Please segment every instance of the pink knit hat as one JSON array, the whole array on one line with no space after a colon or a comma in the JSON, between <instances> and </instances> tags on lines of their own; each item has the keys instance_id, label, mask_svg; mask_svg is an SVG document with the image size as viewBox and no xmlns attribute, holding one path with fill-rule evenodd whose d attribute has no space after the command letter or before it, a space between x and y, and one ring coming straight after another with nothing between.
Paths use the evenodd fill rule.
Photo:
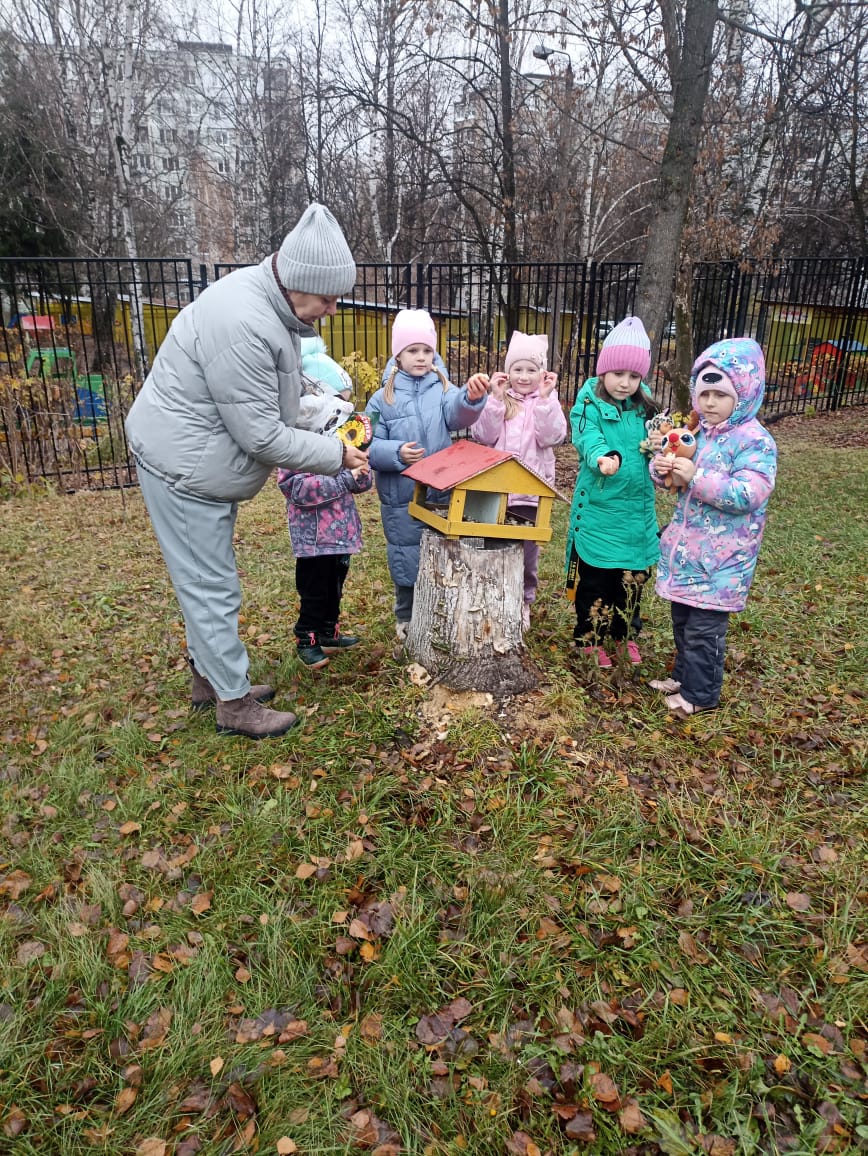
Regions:
<instances>
[{"instance_id":1,"label":"pink knit hat","mask_svg":"<svg viewBox=\"0 0 868 1156\"><path fill-rule=\"evenodd\" d=\"M392 355L397 358L401 352L411 345L418 344L426 345L437 351L437 337L434 323L430 315L426 310L416 309L406 309L398 312L392 327Z\"/></svg>"},{"instance_id":2,"label":"pink knit hat","mask_svg":"<svg viewBox=\"0 0 868 1156\"><path fill-rule=\"evenodd\" d=\"M645 379L650 369L650 341L643 324L638 317L627 317L611 330L605 339L597 359L597 375L601 376L610 371L626 371L635 372Z\"/></svg>"},{"instance_id":3,"label":"pink knit hat","mask_svg":"<svg viewBox=\"0 0 868 1156\"><path fill-rule=\"evenodd\" d=\"M547 365L548 339L547 335L530 335L515 330L511 336L504 363L507 374L512 366L517 361L529 361L545 371Z\"/></svg>"}]
</instances>

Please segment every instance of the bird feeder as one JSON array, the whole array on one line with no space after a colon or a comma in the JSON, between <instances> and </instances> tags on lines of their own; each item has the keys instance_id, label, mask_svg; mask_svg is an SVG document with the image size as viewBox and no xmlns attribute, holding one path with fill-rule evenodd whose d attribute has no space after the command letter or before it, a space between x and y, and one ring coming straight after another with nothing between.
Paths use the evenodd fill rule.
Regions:
<instances>
[{"instance_id":1,"label":"bird feeder","mask_svg":"<svg viewBox=\"0 0 868 1156\"><path fill-rule=\"evenodd\" d=\"M447 448L422 459L406 469L402 474L415 482L414 495L408 506L411 515L451 539L466 537L548 542L552 536L552 509L554 500L566 500L561 494L511 453L487 447L468 439L460 439ZM506 512L510 494L539 498L534 522L518 522ZM446 505L430 501L429 490L449 492L442 495Z\"/></svg>"}]
</instances>

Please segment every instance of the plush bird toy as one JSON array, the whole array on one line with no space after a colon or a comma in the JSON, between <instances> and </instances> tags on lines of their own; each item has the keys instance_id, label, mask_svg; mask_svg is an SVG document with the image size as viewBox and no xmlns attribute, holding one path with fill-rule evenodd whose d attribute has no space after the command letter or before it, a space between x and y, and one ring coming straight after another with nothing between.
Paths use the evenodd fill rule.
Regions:
<instances>
[{"instance_id":1,"label":"plush bird toy","mask_svg":"<svg viewBox=\"0 0 868 1156\"><path fill-rule=\"evenodd\" d=\"M670 414L664 411L646 422L646 428L649 434L659 430L663 439L659 452L664 456L693 458L697 445L696 432L699 428L699 414L692 409L686 420L681 413ZM683 488L668 474L663 481L666 488Z\"/></svg>"}]
</instances>

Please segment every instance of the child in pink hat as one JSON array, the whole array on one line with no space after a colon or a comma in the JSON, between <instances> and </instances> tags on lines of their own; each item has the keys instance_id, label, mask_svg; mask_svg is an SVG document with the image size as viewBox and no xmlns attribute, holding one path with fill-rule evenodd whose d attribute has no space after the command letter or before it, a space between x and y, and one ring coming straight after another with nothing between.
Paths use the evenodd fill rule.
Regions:
<instances>
[{"instance_id":1,"label":"child in pink hat","mask_svg":"<svg viewBox=\"0 0 868 1156\"><path fill-rule=\"evenodd\" d=\"M423 523L409 515L409 505L416 485L403 471L413 463L450 445L452 431L464 429L476 422L488 399L483 385L469 383L459 388L449 381L437 350L437 333L432 319L426 310L400 310L392 327L392 356L384 371L382 387L371 396L366 411L374 422L374 438L370 448L370 463L375 471L390 572L395 586L396 635L401 643L406 640L413 608Z\"/></svg>"},{"instance_id":2,"label":"child in pink hat","mask_svg":"<svg viewBox=\"0 0 868 1156\"><path fill-rule=\"evenodd\" d=\"M647 463L639 446L648 435L645 423L658 410L644 380L650 372L650 340L640 319L628 316L607 335L597 359L597 374L582 385L571 413L572 440L579 453L579 471L571 507L566 556L569 594L575 598L576 620L574 643L602 667L611 667L610 641L635 665L642 660L635 637L640 596L659 554L654 492Z\"/></svg>"},{"instance_id":3,"label":"child in pink hat","mask_svg":"<svg viewBox=\"0 0 868 1156\"><path fill-rule=\"evenodd\" d=\"M563 442L567 433L566 420L556 392L557 375L547 370L548 336L527 334L515 330L510 340L504 363L504 371L492 375L478 374L470 379L470 383L478 382L489 391L488 403L472 429L472 437L483 444L513 453L526 466L554 487L555 460L553 447ZM522 618L524 629L530 625L530 605L535 601L538 584L539 544L524 540L524 600ZM538 498L531 495L509 494L507 512L524 521L534 521Z\"/></svg>"}]
</instances>

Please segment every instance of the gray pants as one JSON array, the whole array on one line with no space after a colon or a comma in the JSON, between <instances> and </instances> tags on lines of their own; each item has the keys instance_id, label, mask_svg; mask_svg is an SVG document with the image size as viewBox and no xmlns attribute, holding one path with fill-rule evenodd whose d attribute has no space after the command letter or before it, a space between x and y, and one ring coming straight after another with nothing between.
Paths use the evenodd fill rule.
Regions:
<instances>
[{"instance_id":1,"label":"gray pants","mask_svg":"<svg viewBox=\"0 0 868 1156\"><path fill-rule=\"evenodd\" d=\"M412 617L415 587L395 584L395 614L398 622L409 622Z\"/></svg>"},{"instance_id":2,"label":"gray pants","mask_svg":"<svg viewBox=\"0 0 868 1156\"><path fill-rule=\"evenodd\" d=\"M204 500L178 493L163 481L139 465L138 476L142 496L149 513L184 619L188 649L197 670L210 681L220 700L227 701L242 697L250 691L248 655L238 633L238 618L241 602L241 592L233 544L233 535L237 511L237 503Z\"/></svg>"}]
</instances>

